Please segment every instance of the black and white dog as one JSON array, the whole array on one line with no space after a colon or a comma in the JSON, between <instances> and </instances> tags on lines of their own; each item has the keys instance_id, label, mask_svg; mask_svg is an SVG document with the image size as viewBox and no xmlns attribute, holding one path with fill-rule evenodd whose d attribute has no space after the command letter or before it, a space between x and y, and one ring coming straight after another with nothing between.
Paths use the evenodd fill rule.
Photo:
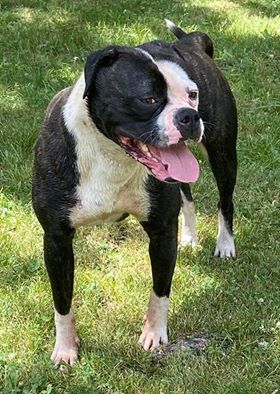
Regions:
<instances>
[{"instance_id":1,"label":"black and white dog","mask_svg":"<svg viewBox=\"0 0 280 394\"><path fill-rule=\"evenodd\" d=\"M149 250L152 268L153 287L140 341L146 351L167 342L167 317L170 288L177 255L178 216L181 208L183 212L182 245L195 244L197 240L194 209L189 183L195 182L199 175L199 164L184 142L190 139L197 141L206 151L219 189L219 228L215 256L235 257L235 248L232 233L233 211L232 196L236 179L237 164L236 151L237 119L235 102L227 82L212 60L213 50L212 42L206 34L195 32L187 34L168 20L167 25L179 40L173 43L157 41L134 47L111 46L89 55L86 62L85 71L76 84L61 91L53 99L49 105L36 148L33 183L33 206L44 231L44 250L45 262L51 284L55 308L56 342L51 358L57 366L63 361L72 365L77 358L78 340L71 304L73 291L74 259L72 245L75 230L78 226L119 221L130 213L138 219L150 238Z\"/></svg>"}]
</instances>

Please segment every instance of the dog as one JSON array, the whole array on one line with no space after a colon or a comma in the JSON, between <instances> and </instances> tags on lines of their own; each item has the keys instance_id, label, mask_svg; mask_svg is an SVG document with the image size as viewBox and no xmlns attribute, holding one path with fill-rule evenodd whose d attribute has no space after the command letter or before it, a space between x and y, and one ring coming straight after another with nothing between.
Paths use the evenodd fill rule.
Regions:
<instances>
[{"instance_id":1,"label":"dog","mask_svg":"<svg viewBox=\"0 0 280 394\"><path fill-rule=\"evenodd\" d=\"M76 332L74 315L71 306L73 290L74 260L72 245L75 229L79 226L119 221L131 213L137 218L149 236L149 252L152 269L153 284L143 330L139 340L145 350L153 350L163 343L167 343L167 319L170 289L177 255L178 216L181 208L183 213L181 242L183 246L196 244L197 240L194 205L189 184L195 182L199 176L199 164L187 146L187 140L196 140L207 154L219 190L218 219L219 225L215 256L226 257L236 257L233 235L233 203L232 198L236 180L237 166L236 144L237 132L237 113L234 97L226 80L213 61L213 43L206 34L199 32L186 33L172 22L167 21L167 27L175 34L177 41L170 43L157 40L134 47L110 46L89 55L85 64L84 72L75 84L59 92L49 104L35 150L32 197L34 210L44 231L44 259L51 285L55 309L56 342L51 358L57 367L63 362L72 365L77 360L79 340Z\"/></svg>"}]
</instances>

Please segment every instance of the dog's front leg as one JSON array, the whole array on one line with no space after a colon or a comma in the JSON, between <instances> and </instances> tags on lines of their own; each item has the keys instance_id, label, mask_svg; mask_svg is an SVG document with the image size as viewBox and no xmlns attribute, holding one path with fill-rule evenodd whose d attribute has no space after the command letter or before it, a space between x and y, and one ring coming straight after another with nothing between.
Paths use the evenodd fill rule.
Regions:
<instances>
[{"instance_id":1,"label":"dog's front leg","mask_svg":"<svg viewBox=\"0 0 280 394\"><path fill-rule=\"evenodd\" d=\"M177 216L171 220L163 222L151 222L143 223L144 228L148 234L150 239L149 251L152 267L153 287L147 312L145 318L144 328L139 340L145 350L153 350L158 347L161 343L168 343L167 326L167 319L169 300L170 289L177 256L177 242L178 220Z\"/></svg>"},{"instance_id":2,"label":"dog's front leg","mask_svg":"<svg viewBox=\"0 0 280 394\"><path fill-rule=\"evenodd\" d=\"M73 290L74 264L74 259L72 247L72 242L74 231L68 231L60 230L53 232L46 232L44 238L44 252L45 262L48 273L50 279L55 309L56 343L51 358L54 362L56 367L60 366L61 362L68 364L73 365L77 358L78 354L78 347L79 341L76 332L74 316L71 310L71 306Z\"/></svg>"}]
</instances>

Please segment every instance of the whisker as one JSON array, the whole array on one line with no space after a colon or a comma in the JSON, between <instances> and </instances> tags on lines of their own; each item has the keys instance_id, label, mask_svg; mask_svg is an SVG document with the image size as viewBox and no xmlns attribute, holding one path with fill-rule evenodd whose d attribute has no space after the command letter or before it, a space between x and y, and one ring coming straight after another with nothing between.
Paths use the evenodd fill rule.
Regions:
<instances>
[{"instance_id":1,"label":"whisker","mask_svg":"<svg viewBox=\"0 0 280 394\"><path fill-rule=\"evenodd\" d=\"M146 133L141 134L140 138L143 138L143 136L146 136L143 142L146 143L146 142L149 138L149 137L153 136L154 130L154 129L150 130L145 132ZM153 141L153 138L152 139Z\"/></svg>"},{"instance_id":2,"label":"whisker","mask_svg":"<svg viewBox=\"0 0 280 394\"><path fill-rule=\"evenodd\" d=\"M216 126L216 125L210 122L204 121L203 122L203 123L206 127L209 126L213 128L217 127Z\"/></svg>"},{"instance_id":3,"label":"whisker","mask_svg":"<svg viewBox=\"0 0 280 394\"><path fill-rule=\"evenodd\" d=\"M152 130L149 130L145 132L144 131L141 135L141 137L154 131L154 129L150 129Z\"/></svg>"},{"instance_id":4,"label":"whisker","mask_svg":"<svg viewBox=\"0 0 280 394\"><path fill-rule=\"evenodd\" d=\"M157 137L156 133L154 136L154 138L153 136L151 143L152 141L152 145L153 144Z\"/></svg>"},{"instance_id":5,"label":"whisker","mask_svg":"<svg viewBox=\"0 0 280 394\"><path fill-rule=\"evenodd\" d=\"M214 126L216 125L210 122L204 121L203 122L203 123L209 125Z\"/></svg>"}]
</instances>

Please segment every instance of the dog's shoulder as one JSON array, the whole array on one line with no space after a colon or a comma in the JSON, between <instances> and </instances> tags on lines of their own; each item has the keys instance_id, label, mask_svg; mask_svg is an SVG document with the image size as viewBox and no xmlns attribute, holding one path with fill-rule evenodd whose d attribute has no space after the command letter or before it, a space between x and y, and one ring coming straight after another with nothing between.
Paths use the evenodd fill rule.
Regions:
<instances>
[{"instance_id":1,"label":"dog's shoulder","mask_svg":"<svg viewBox=\"0 0 280 394\"><path fill-rule=\"evenodd\" d=\"M61 144L64 145L70 142L71 138L67 139L67 128L65 124L63 113L63 109L68 100L72 90L72 87L67 87L56 94L51 100L47 108L41 129L39 133L38 140L35 151L37 154L38 149L46 151L45 153L50 153L54 150L50 148L53 148Z\"/></svg>"},{"instance_id":2,"label":"dog's shoulder","mask_svg":"<svg viewBox=\"0 0 280 394\"><path fill-rule=\"evenodd\" d=\"M64 88L60 91L53 97L48 105L45 115L45 122L47 122L56 118L61 114L61 109L66 103L70 95L73 88L72 86Z\"/></svg>"}]
</instances>

